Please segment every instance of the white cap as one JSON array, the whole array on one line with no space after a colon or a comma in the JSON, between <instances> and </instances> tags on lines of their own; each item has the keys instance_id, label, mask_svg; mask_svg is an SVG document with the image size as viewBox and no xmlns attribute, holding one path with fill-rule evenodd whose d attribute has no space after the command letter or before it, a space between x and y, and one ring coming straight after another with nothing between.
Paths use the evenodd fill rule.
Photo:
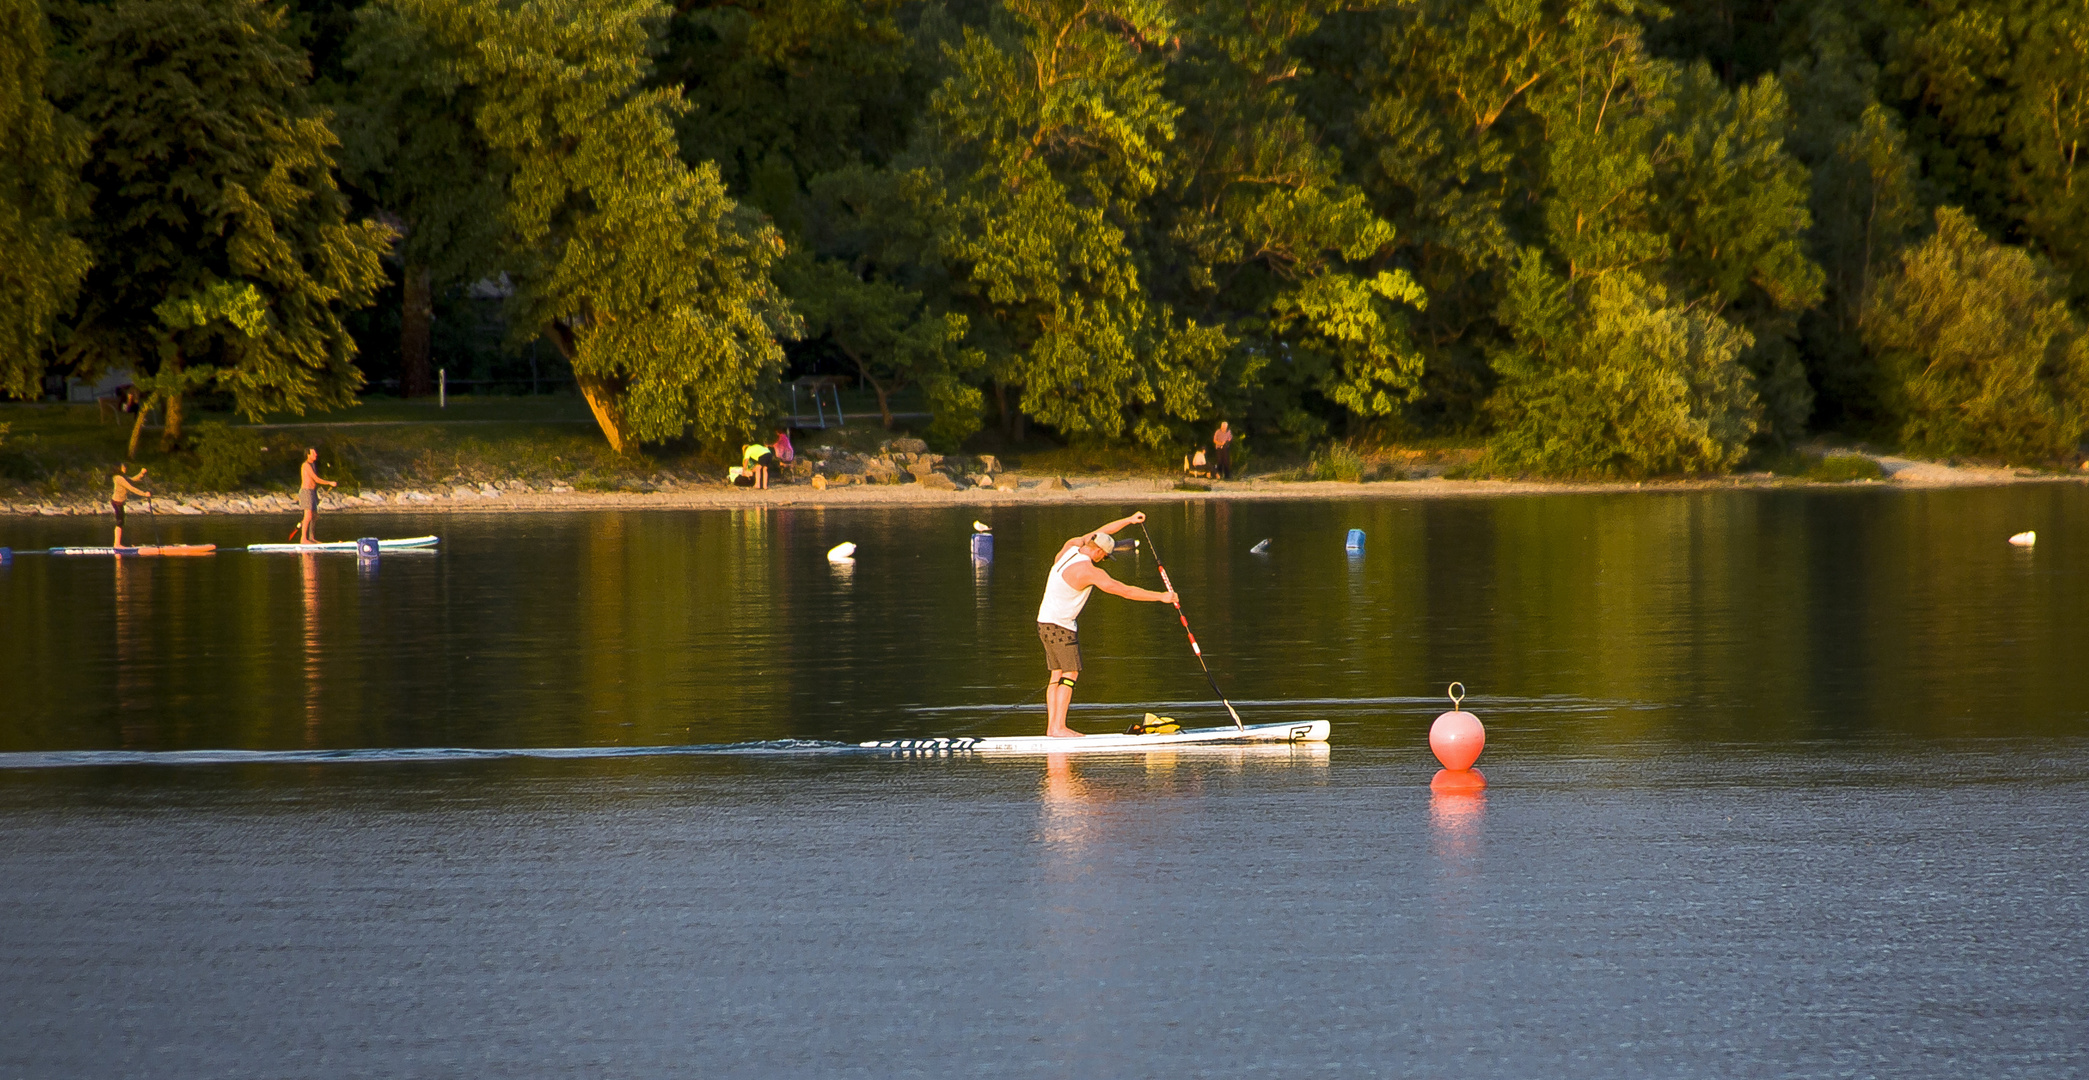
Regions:
<instances>
[{"instance_id":1,"label":"white cap","mask_svg":"<svg viewBox=\"0 0 2089 1080\"><path fill-rule=\"evenodd\" d=\"M1116 542L1112 536L1106 533L1098 532L1091 535L1089 542L1101 550L1106 557L1114 551Z\"/></svg>"}]
</instances>

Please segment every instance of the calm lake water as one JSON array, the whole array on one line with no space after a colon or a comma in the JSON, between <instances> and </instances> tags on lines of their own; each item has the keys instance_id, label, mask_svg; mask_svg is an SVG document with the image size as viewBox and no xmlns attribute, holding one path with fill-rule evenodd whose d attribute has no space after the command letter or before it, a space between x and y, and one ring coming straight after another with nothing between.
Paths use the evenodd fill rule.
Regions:
<instances>
[{"instance_id":1,"label":"calm lake water","mask_svg":"<svg viewBox=\"0 0 2089 1080\"><path fill-rule=\"evenodd\" d=\"M1318 504L1148 504L1151 531L1222 684L1248 719L1331 718L1333 745L1053 760L895 759L839 745L873 737L1041 731L1034 612L1048 558L1065 537L1132 506L322 518L331 535L441 533L440 552L380 559L245 555L120 562L18 554L0 590L0 1075L1213 1076L2079 1076L2089 1072L2089 832L2089 491L2040 486L1964 491L1720 492ZM1206 724L1222 718L1169 610L1097 596L1085 617L1076 727L1117 730L1148 709ZM1489 728L1484 797L1432 798L1426 728L1455 678ZM166 542L280 540L276 518L165 520ZM106 521L0 521L0 545L106 543ZM995 526L996 558L979 567L965 549L974 515ZM1158 588L1150 554L1113 560L1118 576ZM861 545L851 568L822 558L844 539ZM1341 550L1350 527L1367 530L1360 558ZM2036 528L2035 550L2002 541Z\"/></svg>"}]
</instances>

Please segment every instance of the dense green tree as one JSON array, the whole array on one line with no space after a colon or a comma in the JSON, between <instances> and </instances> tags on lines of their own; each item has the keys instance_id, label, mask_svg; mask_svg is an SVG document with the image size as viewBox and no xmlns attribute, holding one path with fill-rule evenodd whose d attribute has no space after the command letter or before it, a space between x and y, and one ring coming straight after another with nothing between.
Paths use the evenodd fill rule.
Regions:
<instances>
[{"instance_id":1,"label":"dense green tree","mask_svg":"<svg viewBox=\"0 0 2089 1080\"><path fill-rule=\"evenodd\" d=\"M1866 41L1880 32L1851 19L1837 4L1823 4L1804 14L1799 54L1786 60L1778 76L1796 106L1789 146L1811 172L1809 251L1824 273L1822 303L1801 317L1799 337L1817 399L1815 424L1867 430L1879 415L1872 359L1865 350L1857 327L1872 281L1892 264L1929 218L1918 160L1907 148L1901 118L1878 98L1879 68Z\"/></svg>"},{"instance_id":2,"label":"dense green tree","mask_svg":"<svg viewBox=\"0 0 2089 1080\"><path fill-rule=\"evenodd\" d=\"M62 102L90 134L91 155L83 175L94 191L94 214L84 233L95 255L70 349L87 373L126 366L165 408L167 445L180 438L183 394L206 381L230 392L238 409L248 415L349 405L361 380L342 315L367 303L382 276L378 261L391 235L381 224L349 221L333 175L334 136L307 93L304 58L283 42L283 13L256 0L126 0L87 10L64 73Z\"/></svg>"},{"instance_id":3,"label":"dense green tree","mask_svg":"<svg viewBox=\"0 0 2089 1080\"><path fill-rule=\"evenodd\" d=\"M1704 306L1673 303L1662 287L1626 270L1572 281L1550 269L1536 252L1528 252L1512 272L1502 314L1514 334L1515 346L1496 355L1501 384L1490 404L1499 424L1488 451L1493 466L1504 471L1607 476L1721 472L1740 462L1763 423L1753 378L1741 358L1752 342L1748 333L1709 313Z\"/></svg>"},{"instance_id":4,"label":"dense green tree","mask_svg":"<svg viewBox=\"0 0 2089 1080\"><path fill-rule=\"evenodd\" d=\"M1329 420L1307 406L1317 400L1337 419L1379 420L1401 416L1420 394L1424 360L1411 335L1410 315L1426 307L1426 294L1405 268L1390 265L1396 231L1343 176L1342 162L1301 110L1295 87L1308 70L1296 50L1332 13L1358 5L1320 0L1261 0L1248 4L1217 2L1185 4L1167 74L1167 92L1182 108L1164 182L1146 202L1151 289L1202 322L1225 327L1236 342L1234 357L1214 391L1220 405L1246 410L1252 427L1293 438L1322 434Z\"/></svg>"},{"instance_id":5,"label":"dense green tree","mask_svg":"<svg viewBox=\"0 0 2089 1080\"><path fill-rule=\"evenodd\" d=\"M1786 98L1774 77L1729 90L1706 67L1654 57L1645 45L1639 4L1601 0L1463 4L1427 0L1341 24L1314 43L1321 76L1311 96L1315 115L1344 138L1356 180L1398 229L1397 248L1430 300L1416 325L1428 372L1429 412L1495 425L1502 441L1496 459L1523 469L1543 469L1529 447L1553 444L1543 430L1512 433L1499 424L1547 424L1531 388L1553 385L1545 365L1594 371L1588 350L1567 347L1560 334L1603 334L1618 349L1712 372L1719 391L1676 395L1682 407L1714 410L1692 419L1713 442L1689 453L1634 450L1630 470L1719 468L1735 459L1734 431L1787 439L1802 432L1812 397L1794 342L1800 315L1819 301L1822 276L1803 245L1809 222L1807 172L1783 145L1791 123ZM1530 276L1542 267L1578 305L1603 302L1614 317L1686 328L1661 334L1662 348L1629 345L1639 338L1586 320L1552 320L1546 349L1533 348ZM1574 471L1622 470L1579 453L1560 467ZM1721 365L1737 341L1743 366L1736 378Z\"/></svg>"},{"instance_id":6,"label":"dense green tree","mask_svg":"<svg viewBox=\"0 0 2089 1080\"><path fill-rule=\"evenodd\" d=\"M386 8L364 8L344 49L343 65L353 79L338 93L344 176L399 223L402 295L401 330L402 391L407 397L434 392L431 352L436 294L499 273L507 163L489 151L474 123L480 97L474 89L461 85L422 35Z\"/></svg>"},{"instance_id":7,"label":"dense green tree","mask_svg":"<svg viewBox=\"0 0 2089 1080\"><path fill-rule=\"evenodd\" d=\"M903 148L935 67L932 48L901 26L902 0L694 0L678 5L663 37L656 79L680 86L693 107L677 118L686 159L715 162L731 192L769 214L790 239L797 240L800 196L813 179L856 165L884 166Z\"/></svg>"},{"instance_id":8,"label":"dense green tree","mask_svg":"<svg viewBox=\"0 0 2089 1080\"><path fill-rule=\"evenodd\" d=\"M863 383L875 392L884 427L893 428L892 396L915 384L925 391L935 417L945 423L932 432L941 439L959 439L971 432L966 420L978 416L982 396L967 378L985 362L976 351L962 347L967 321L961 314L926 311L923 295L884 279L863 277L839 260L788 257L779 268L778 282L794 300L809 336L823 336L851 362Z\"/></svg>"},{"instance_id":9,"label":"dense green tree","mask_svg":"<svg viewBox=\"0 0 2089 1080\"><path fill-rule=\"evenodd\" d=\"M2072 275L2075 298L2089 300L2089 10L2078 0L1925 0L1912 6L1917 17L1901 21L1887 67L1888 90L1912 111L1912 143L1949 198L2035 248Z\"/></svg>"},{"instance_id":10,"label":"dense green tree","mask_svg":"<svg viewBox=\"0 0 2089 1080\"><path fill-rule=\"evenodd\" d=\"M2016 461L2050 460L2072 455L2089 427L2089 335L2066 301L2066 281L2028 251L1994 242L1962 211L1947 207L1936 211L1934 235L1905 252L1897 269L1877 280L1864 308L1862 333L1880 364L1881 396L1904 444L1932 453L1993 455Z\"/></svg>"},{"instance_id":11,"label":"dense green tree","mask_svg":"<svg viewBox=\"0 0 2089 1080\"><path fill-rule=\"evenodd\" d=\"M953 307L968 316L972 346L981 349L1004 422L1025 414L1074 439L1115 439L1126 435L1153 446L1171 440L1170 422L1202 416L1230 344L1223 330L1183 318L1148 295L1134 244L1140 205L1162 182L1179 107L1163 93L1162 44L1176 28L1171 15L1157 5L1016 0L985 30L969 28L945 51L951 74L932 96L920 159L900 185L918 215L933 225L934 257L947 266Z\"/></svg>"},{"instance_id":12,"label":"dense green tree","mask_svg":"<svg viewBox=\"0 0 2089 1080\"><path fill-rule=\"evenodd\" d=\"M0 0L0 146L7 150L0 158L0 393L29 397L41 392L39 383L59 320L70 307L89 262L87 247L70 232L87 207L77 173L85 155L84 137L46 99L48 31L38 0Z\"/></svg>"},{"instance_id":13,"label":"dense green tree","mask_svg":"<svg viewBox=\"0 0 2089 1080\"><path fill-rule=\"evenodd\" d=\"M772 403L783 362L776 336L795 332L793 318L769 274L784 245L775 230L740 209L727 195L715 165L687 166L679 157L672 119L686 107L677 89L644 87L653 27L667 16L662 5L624 0L391 0L387 6L439 56L442 77L476 92L473 124L482 143L509 168L503 217L516 324L545 332L566 357L605 436L616 451L690 434L714 443L752 432Z\"/></svg>"}]
</instances>

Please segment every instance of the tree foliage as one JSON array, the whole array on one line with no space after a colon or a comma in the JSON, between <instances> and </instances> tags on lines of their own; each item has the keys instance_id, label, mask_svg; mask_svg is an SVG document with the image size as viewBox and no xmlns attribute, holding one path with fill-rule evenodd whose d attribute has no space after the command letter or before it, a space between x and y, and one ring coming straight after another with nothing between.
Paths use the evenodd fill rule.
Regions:
<instances>
[{"instance_id":1,"label":"tree foliage","mask_svg":"<svg viewBox=\"0 0 2089 1080\"><path fill-rule=\"evenodd\" d=\"M1501 316L1514 332L1516 345L1496 356L1502 383L1491 404L1500 424L1489 455L1502 470L1609 476L1720 472L1740 462L1763 422L1754 378L1741 359L1752 342L1749 333L1711 314L1703 305L1675 304L1661 287L1627 271L1572 282L1547 268L1536 252L1528 252L1512 274Z\"/></svg>"},{"instance_id":2,"label":"tree foliage","mask_svg":"<svg viewBox=\"0 0 2089 1080\"><path fill-rule=\"evenodd\" d=\"M37 112L35 11L0 52L0 119L29 152L3 164L9 230L45 245L0 285L26 298L6 314L15 389L55 340L86 374L122 355L167 396L288 334L282 286L220 257L216 191L257 190L223 150L226 119L195 102L223 99L226 117L283 116L270 135L317 208L334 127L355 193L399 225L409 383L432 291L506 276L515 341L548 336L565 352L611 444L743 435L774 414L781 377L812 371L851 373L878 394L889 422L896 394L927 401L937 442L955 444L994 420L1012 438L1032 423L1059 440L1186 446L1222 416L1262 437L1299 442L1368 430L1484 437L1503 470L1615 475L1715 471L1820 428L1971 447L1932 417L1981 415L2014 431L1988 453L2069 455L2066 362L2021 375L2034 338L2056 349L2089 303L2089 14L2069 0L829 0L370 0L299 0L293 28L241 0L114 0L64 9L62 117ZM1919 293L1954 273L2041 313L1993 345L2019 361L1958 361L1940 339L1899 336L1878 297ZM66 191L71 125L94 133L91 220ZM311 43L341 112L333 122L312 107L292 40ZM331 362L309 389L283 392L307 404L341 399L353 372ZM70 228L99 260L71 317L59 319L80 264ZM149 148L183 137L220 147L176 161ZM187 168L180 198L150 190ZM243 75L215 84L199 59ZM342 285L336 307L369 292Z\"/></svg>"},{"instance_id":3,"label":"tree foliage","mask_svg":"<svg viewBox=\"0 0 2089 1080\"><path fill-rule=\"evenodd\" d=\"M504 214L517 323L546 332L566 356L606 437L619 453L638 442L661 441L693 432L712 442L751 432L761 418L783 366L777 335L793 332L793 321L769 274L783 246L779 236L730 200L714 164L686 165L679 157L672 118L686 107L677 89L644 87L652 25L666 17L660 5L624 0L393 0L389 7L442 57L442 71L480 99L472 119L480 140L509 167Z\"/></svg>"},{"instance_id":4,"label":"tree foliage","mask_svg":"<svg viewBox=\"0 0 2089 1080\"><path fill-rule=\"evenodd\" d=\"M1979 454L2021 461L2051 459L2072 453L2089 427L2089 336L2066 302L2066 281L2030 253L1989 240L1966 213L1949 207L1936 211L1934 235L1906 251L1895 271L1879 278L1864 308L1863 335L1879 360L1885 405L1906 446L1941 454Z\"/></svg>"},{"instance_id":5,"label":"tree foliage","mask_svg":"<svg viewBox=\"0 0 2089 1080\"><path fill-rule=\"evenodd\" d=\"M35 0L0 0L0 146L7 150L0 158L0 394L35 395L59 321L71 306L89 261L88 250L69 230L87 209L77 172L85 156L84 138L46 98L48 36L41 7Z\"/></svg>"},{"instance_id":6,"label":"tree foliage","mask_svg":"<svg viewBox=\"0 0 2089 1080\"><path fill-rule=\"evenodd\" d=\"M362 381L342 315L368 301L382 274L377 261L391 234L377 223L349 221L333 175L334 135L306 92L306 59L283 42L283 15L256 0L130 0L87 10L62 79L62 103L88 133L91 151L83 175L93 192L94 212L81 231L94 253L70 347L85 374L130 366L136 381L166 405L168 442L180 438L182 395L206 382L229 392L237 408L249 416L347 405Z\"/></svg>"}]
</instances>

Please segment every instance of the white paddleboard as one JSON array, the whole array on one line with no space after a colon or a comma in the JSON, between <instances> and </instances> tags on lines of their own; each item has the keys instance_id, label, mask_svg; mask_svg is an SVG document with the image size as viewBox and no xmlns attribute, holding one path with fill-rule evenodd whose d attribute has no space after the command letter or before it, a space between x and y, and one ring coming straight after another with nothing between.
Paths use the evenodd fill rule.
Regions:
<instances>
[{"instance_id":1,"label":"white paddleboard","mask_svg":"<svg viewBox=\"0 0 2089 1080\"><path fill-rule=\"evenodd\" d=\"M1040 736L927 738L869 741L859 744L862 748L925 753L960 753L1045 754L1111 752L1132 752L1165 747L1259 743L1327 742L1331 729L1330 721L1314 720L1285 723L1188 729L1172 733L1147 735L1097 734L1065 738Z\"/></svg>"},{"instance_id":2,"label":"white paddleboard","mask_svg":"<svg viewBox=\"0 0 2089 1080\"><path fill-rule=\"evenodd\" d=\"M245 550L255 553L302 553L353 552L357 550L356 540L310 544L250 544ZM436 535L399 539L383 539L378 542L381 551L435 547L439 539Z\"/></svg>"}]
</instances>

